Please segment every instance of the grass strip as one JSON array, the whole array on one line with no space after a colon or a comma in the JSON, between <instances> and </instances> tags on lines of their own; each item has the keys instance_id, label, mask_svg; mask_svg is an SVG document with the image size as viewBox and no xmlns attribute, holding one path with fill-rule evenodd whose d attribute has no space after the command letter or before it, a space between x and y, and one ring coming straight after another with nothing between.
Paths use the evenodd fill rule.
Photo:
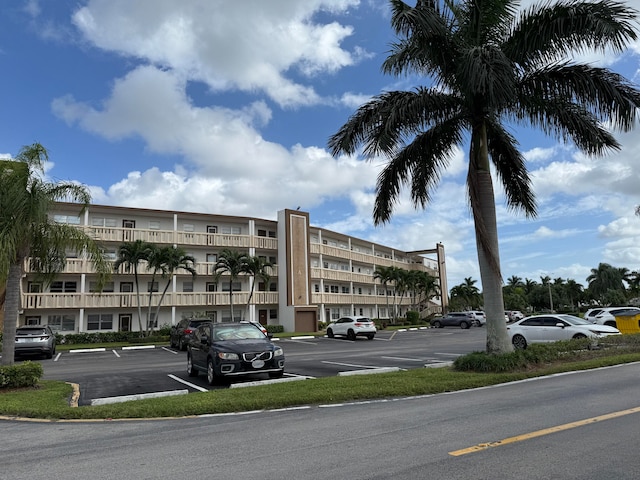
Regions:
<instances>
[{"instance_id":1,"label":"grass strip","mask_svg":"<svg viewBox=\"0 0 640 480\"><path fill-rule=\"evenodd\" d=\"M578 361L556 362L523 371L506 373L484 373L455 371L451 368L428 368L397 372L346 377L332 377L271 384L237 389L223 389L180 396L147 399L107 405L73 408L68 405L73 391L71 385L58 381L41 381L36 388L8 390L0 390L0 414L5 416L50 419L103 419L176 417L272 409L300 406L338 403L441 393L492 385L563 372L590 369L618 364L640 361L640 353L628 353Z\"/></svg>"}]
</instances>

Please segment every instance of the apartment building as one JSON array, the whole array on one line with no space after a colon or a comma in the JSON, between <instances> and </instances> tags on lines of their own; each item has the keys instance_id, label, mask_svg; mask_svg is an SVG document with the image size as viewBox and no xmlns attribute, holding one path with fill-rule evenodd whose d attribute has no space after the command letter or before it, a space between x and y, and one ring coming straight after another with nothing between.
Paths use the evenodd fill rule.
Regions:
<instances>
[{"instance_id":1,"label":"apartment building","mask_svg":"<svg viewBox=\"0 0 640 480\"><path fill-rule=\"evenodd\" d=\"M206 316L216 321L230 321L233 301L234 320L252 320L267 325L282 325L285 331L317 331L318 321L329 321L348 314L366 315L375 318L389 318L387 291L374 277L375 268L392 266L426 271L437 278L443 291L447 291L443 244L418 252L406 252L310 225L308 213L295 210L278 211L276 220L208 214L93 205L81 213L77 204L59 203L52 215L53 219L82 229L102 245L108 258L115 261L119 246L126 242L141 240L162 246L171 245L181 247L195 258L196 277L181 269L169 278L154 277L142 264L138 272L144 328L149 310L151 324L155 326L171 325L191 315ZM139 330L138 305L133 272L121 267L100 291L92 264L80 255L69 252L65 269L50 285L45 285L28 269L22 285L22 308L19 324L48 324L62 333ZM221 249L231 249L262 258L272 264L267 282L243 274L231 284L228 274L212 275ZM396 306L401 315L414 306L414 299L406 295ZM422 308L440 311L443 306L438 298ZM155 312L167 283L168 288L155 319Z\"/></svg>"}]
</instances>

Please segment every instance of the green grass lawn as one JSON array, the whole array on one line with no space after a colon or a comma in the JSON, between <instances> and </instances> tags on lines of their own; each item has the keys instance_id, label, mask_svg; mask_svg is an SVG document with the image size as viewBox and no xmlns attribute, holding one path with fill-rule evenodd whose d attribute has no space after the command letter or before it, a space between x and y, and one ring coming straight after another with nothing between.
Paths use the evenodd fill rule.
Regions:
<instances>
[{"instance_id":1,"label":"green grass lawn","mask_svg":"<svg viewBox=\"0 0 640 480\"><path fill-rule=\"evenodd\" d=\"M452 367L415 369L408 371L344 377L331 377L278 383L235 389L224 389L178 396L139 400L108 405L75 407L70 406L73 389L71 385L58 381L42 381L34 388L0 390L0 415L11 417L25 417L55 420L60 419L102 419L176 417L314 405L442 393L491 385L562 372L594 368L624 363L640 361L640 352L614 353L578 361L559 361L507 373L484 373L455 371Z\"/></svg>"}]
</instances>

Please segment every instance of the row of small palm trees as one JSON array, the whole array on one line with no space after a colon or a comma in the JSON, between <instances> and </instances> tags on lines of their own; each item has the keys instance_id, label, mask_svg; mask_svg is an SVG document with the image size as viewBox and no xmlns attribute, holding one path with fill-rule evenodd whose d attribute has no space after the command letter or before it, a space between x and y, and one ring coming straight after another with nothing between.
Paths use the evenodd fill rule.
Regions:
<instances>
[{"instance_id":1,"label":"row of small palm trees","mask_svg":"<svg viewBox=\"0 0 640 480\"><path fill-rule=\"evenodd\" d=\"M438 279L427 272L418 270L407 270L392 266L387 267L381 266L375 269L374 274L374 279L379 280L384 287L388 313L394 322L398 316L397 306L405 296L409 295L412 300L411 309L415 311L419 309L431 299L440 295ZM390 290L393 301L393 307L390 311L389 298ZM387 287L393 286L391 290Z\"/></svg>"},{"instance_id":2,"label":"row of small palm trees","mask_svg":"<svg viewBox=\"0 0 640 480\"><path fill-rule=\"evenodd\" d=\"M640 297L640 272L612 266L606 263L600 263L597 268L592 268L590 273L586 278L586 287L574 279L558 277L552 278L547 275L540 277L540 281L514 276L508 278L503 288L505 308L509 310L536 311L544 309L566 309L577 310L594 305L627 305L632 299ZM477 281L468 276L462 283L451 288L449 305L452 310L478 309L483 306L482 294L476 285Z\"/></svg>"},{"instance_id":3,"label":"row of small palm trees","mask_svg":"<svg viewBox=\"0 0 640 480\"><path fill-rule=\"evenodd\" d=\"M138 318L141 332L147 335L151 332L152 319L157 319L162 303L171 284L173 276L178 270L183 270L191 274L194 279L196 275L195 258L187 253L183 248L172 246L160 246L141 240L137 240L133 242L126 242L119 247L113 269L117 271L124 266L129 272L133 272L138 308ZM254 292L256 279L260 279L268 285L270 278L269 269L273 266L262 257L251 255L233 249L224 249L220 253L211 273L216 282L220 279L221 275L225 273L229 273L229 297L232 322L235 318L233 299L233 283L243 274L252 277L250 292L247 303L248 310ZM142 306L139 277L142 268L151 274L148 291L148 310L144 330L142 324ZM156 280L161 278L166 280L160 297L157 303L154 315L152 317L152 303L154 287Z\"/></svg>"}]
</instances>

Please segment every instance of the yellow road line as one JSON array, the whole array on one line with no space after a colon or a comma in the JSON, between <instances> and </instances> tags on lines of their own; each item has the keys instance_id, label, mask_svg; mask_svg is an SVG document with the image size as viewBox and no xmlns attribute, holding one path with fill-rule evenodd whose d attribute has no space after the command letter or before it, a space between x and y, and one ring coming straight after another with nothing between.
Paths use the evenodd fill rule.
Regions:
<instances>
[{"instance_id":1,"label":"yellow road line","mask_svg":"<svg viewBox=\"0 0 640 480\"><path fill-rule=\"evenodd\" d=\"M449 455L455 456L459 456L509 444L534 438L590 424L640 412L640 407L635 407L630 409L611 413L574 422L569 423L516 436L493 442L483 443L467 448L449 452Z\"/></svg>"}]
</instances>

